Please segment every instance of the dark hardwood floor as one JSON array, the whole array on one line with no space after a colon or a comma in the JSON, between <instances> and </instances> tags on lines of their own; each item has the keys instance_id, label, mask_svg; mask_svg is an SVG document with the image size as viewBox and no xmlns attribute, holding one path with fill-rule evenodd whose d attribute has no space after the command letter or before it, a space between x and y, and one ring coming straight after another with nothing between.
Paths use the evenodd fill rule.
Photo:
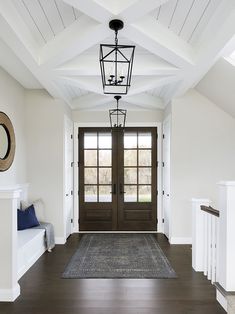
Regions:
<instances>
[{"instance_id":1,"label":"dark hardwood floor","mask_svg":"<svg viewBox=\"0 0 235 314\"><path fill-rule=\"evenodd\" d=\"M156 236L159 243L172 265L178 275L178 279L61 279L61 275L68 261L75 251L78 245L79 239L79 235L74 235L70 237L67 244L63 246L57 246L53 253L45 253L24 276L20 279L21 295L14 303L0 303L0 314L96 314L224 314L225 312L215 299L215 289L203 275L204 274L194 272L191 267L191 250L190 246L179 246L181 245L170 246L163 235L159 234Z\"/></svg>"}]
</instances>

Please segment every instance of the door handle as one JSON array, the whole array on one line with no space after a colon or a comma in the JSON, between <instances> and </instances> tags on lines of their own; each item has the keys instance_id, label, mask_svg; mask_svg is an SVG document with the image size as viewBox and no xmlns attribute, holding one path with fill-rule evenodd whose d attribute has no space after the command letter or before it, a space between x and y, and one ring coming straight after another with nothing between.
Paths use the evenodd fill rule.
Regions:
<instances>
[{"instance_id":1,"label":"door handle","mask_svg":"<svg viewBox=\"0 0 235 314\"><path fill-rule=\"evenodd\" d=\"M169 194L166 195L169 197Z\"/></svg>"},{"instance_id":2,"label":"door handle","mask_svg":"<svg viewBox=\"0 0 235 314\"><path fill-rule=\"evenodd\" d=\"M66 194L66 197L70 195L68 194Z\"/></svg>"},{"instance_id":3,"label":"door handle","mask_svg":"<svg viewBox=\"0 0 235 314\"><path fill-rule=\"evenodd\" d=\"M116 184L113 184L112 189L112 191L110 193L115 195L116 193Z\"/></svg>"},{"instance_id":4,"label":"door handle","mask_svg":"<svg viewBox=\"0 0 235 314\"><path fill-rule=\"evenodd\" d=\"M123 188L123 185L121 183L119 187L120 194L125 194L126 193Z\"/></svg>"}]
</instances>

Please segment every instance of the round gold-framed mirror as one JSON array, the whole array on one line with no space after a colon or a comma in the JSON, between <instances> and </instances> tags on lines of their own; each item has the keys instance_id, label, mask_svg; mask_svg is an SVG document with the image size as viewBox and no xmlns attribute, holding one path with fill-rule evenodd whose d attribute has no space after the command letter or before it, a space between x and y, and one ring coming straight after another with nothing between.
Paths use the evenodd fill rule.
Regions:
<instances>
[{"instance_id":1,"label":"round gold-framed mirror","mask_svg":"<svg viewBox=\"0 0 235 314\"><path fill-rule=\"evenodd\" d=\"M9 169L13 162L15 154L15 135L13 126L10 119L9 118L4 112L0 112L0 171L5 171Z\"/></svg>"}]
</instances>

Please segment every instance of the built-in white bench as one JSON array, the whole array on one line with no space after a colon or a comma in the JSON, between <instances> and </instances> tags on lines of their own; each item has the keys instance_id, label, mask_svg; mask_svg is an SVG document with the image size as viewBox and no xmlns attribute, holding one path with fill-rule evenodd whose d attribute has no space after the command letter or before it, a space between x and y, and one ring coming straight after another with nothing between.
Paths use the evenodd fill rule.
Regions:
<instances>
[{"instance_id":1,"label":"built-in white bench","mask_svg":"<svg viewBox=\"0 0 235 314\"><path fill-rule=\"evenodd\" d=\"M27 201L28 189L28 184L18 185L14 187L0 188L0 212L2 219L0 219L0 228L1 232L0 243L0 251L3 252L0 261L0 301L14 301L20 294L20 287L18 283L19 278L29 269L46 250L45 239L45 230L41 229L33 229L33 228L20 231L17 231L17 208L20 208L20 201Z\"/></svg>"},{"instance_id":2,"label":"built-in white bench","mask_svg":"<svg viewBox=\"0 0 235 314\"><path fill-rule=\"evenodd\" d=\"M18 279L22 277L25 273L38 259L46 250L45 239L45 230L41 229L36 229L30 228L32 229L21 230L23 231L17 231L17 275ZM20 208L20 201L28 202L28 184L20 185L20 197L18 200L18 208Z\"/></svg>"},{"instance_id":3,"label":"built-in white bench","mask_svg":"<svg viewBox=\"0 0 235 314\"><path fill-rule=\"evenodd\" d=\"M17 252L17 271L18 279L22 277L25 273L38 259L46 250L45 239L45 230L41 229L35 229L31 228L31 229L22 230L17 232L18 243Z\"/></svg>"}]
</instances>

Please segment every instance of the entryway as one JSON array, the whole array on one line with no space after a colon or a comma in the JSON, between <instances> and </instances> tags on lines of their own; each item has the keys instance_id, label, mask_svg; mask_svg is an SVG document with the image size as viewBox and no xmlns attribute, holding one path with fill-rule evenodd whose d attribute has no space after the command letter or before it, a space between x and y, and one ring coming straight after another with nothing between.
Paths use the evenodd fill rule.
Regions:
<instances>
[{"instance_id":1,"label":"entryway","mask_svg":"<svg viewBox=\"0 0 235 314\"><path fill-rule=\"evenodd\" d=\"M157 231L157 128L144 128L129 128L113 130L109 128L79 128L79 226L80 231Z\"/></svg>"}]
</instances>

